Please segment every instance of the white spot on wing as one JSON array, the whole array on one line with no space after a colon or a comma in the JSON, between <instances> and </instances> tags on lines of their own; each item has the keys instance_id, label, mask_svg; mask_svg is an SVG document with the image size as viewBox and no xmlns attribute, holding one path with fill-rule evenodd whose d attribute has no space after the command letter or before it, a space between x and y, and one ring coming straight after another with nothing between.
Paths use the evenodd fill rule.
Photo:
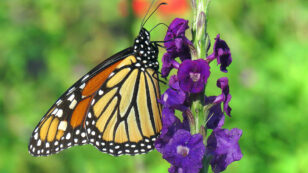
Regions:
<instances>
[{"instance_id":1,"label":"white spot on wing","mask_svg":"<svg viewBox=\"0 0 308 173\"><path fill-rule=\"evenodd\" d=\"M93 99L91 103L92 106L95 102L95 99Z\"/></svg>"},{"instance_id":2,"label":"white spot on wing","mask_svg":"<svg viewBox=\"0 0 308 173\"><path fill-rule=\"evenodd\" d=\"M82 86L81 84L79 88L82 89L85 87L85 83L82 84Z\"/></svg>"},{"instance_id":3,"label":"white spot on wing","mask_svg":"<svg viewBox=\"0 0 308 173\"><path fill-rule=\"evenodd\" d=\"M73 93L72 96L71 94L67 100L71 102L71 100L72 102L75 96Z\"/></svg>"},{"instance_id":4,"label":"white spot on wing","mask_svg":"<svg viewBox=\"0 0 308 173\"><path fill-rule=\"evenodd\" d=\"M75 87L71 87L73 88L70 88L67 94L68 95L74 91L75 91Z\"/></svg>"},{"instance_id":5,"label":"white spot on wing","mask_svg":"<svg viewBox=\"0 0 308 173\"><path fill-rule=\"evenodd\" d=\"M37 146L40 146L41 144L41 140L38 140L37 142Z\"/></svg>"},{"instance_id":6,"label":"white spot on wing","mask_svg":"<svg viewBox=\"0 0 308 173\"><path fill-rule=\"evenodd\" d=\"M69 132L66 136L66 139L69 140L71 136L71 134Z\"/></svg>"},{"instance_id":7,"label":"white spot on wing","mask_svg":"<svg viewBox=\"0 0 308 173\"><path fill-rule=\"evenodd\" d=\"M87 136L86 135L85 132L82 132L81 135L83 137Z\"/></svg>"},{"instance_id":8,"label":"white spot on wing","mask_svg":"<svg viewBox=\"0 0 308 173\"><path fill-rule=\"evenodd\" d=\"M62 100L60 99L56 102L57 106L59 106L62 102Z\"/></svg>"},{"instance_id":9,"label":"white spot on wing","mask_svg":"<svg viewBox=\"0 0 308 173\"><path fill-rule=\"evenodd\" d=\"M57 117L61 118L63 114L63 110L61 109L59 109L56 114Z\"/></svg>"},{"instance_id":10,"label":"white spot on wing","mask_svg":"<svg viewBox=\"0 0 308 173\"><path fill-rule=\"evenodd\" d=\"M99 90L98 93L99 95L103 95L104 92L101 90Z\"/></svg>"},{"instance_id":11,"label":"white spot on wing","mask_svg":"<svg viewBox=\"0 0 308 173\"><path fill-rule=\"evenodd\" d=\"M82 78L82 81L86 80L89 76L88 74L86 75Z\"/></svg>"},{"instance_id":12,"label":"white spot on wing","mask_svg":"<svg viewBox=\"0 0 308 173\"><path fill-rule=\"evenodd\" d=\"M34 136L34 139L37 140L38 138L38 134L37 132Z\"/></svg>"},{"instance_id":13,"label":"white spot on wing","mask_svg":"<svg viewBox=\"0 0 308 173\"><path fill-rule=\"evenodd\" d=\"M77 103L78 102L74 99L69 106L70 109L74 109Z\"/></svg>"},{"instance_id":14,"label":"white spot on wing","mask_svg":"<svg viewBox=\"0 0 308 173\"><path fill-rule=\"evenodd\" d=\"M66 130L67 126L67 121L61 121L59 124L58 129L64 131Z\"/></svg>"},{"instance_id":15,"label":"white spot on wing","mask_svg":"<svg viewBox=\"0 0 308 173\"><path fill-rule=\"evenodd\" d=\"M53 115L57 113L58 109L57 107L51 114Z\"/></svg>"},{"instance_id":16,"label":"white spot on wing","mask_svg":"<svg viewBox=\"0 0 308 173\"><path fill-rule=\"evenodd\" d=\"M111 77L116 73L113 72L111 73L110 73L109 77Z\"/></svg>"}]
</instances>

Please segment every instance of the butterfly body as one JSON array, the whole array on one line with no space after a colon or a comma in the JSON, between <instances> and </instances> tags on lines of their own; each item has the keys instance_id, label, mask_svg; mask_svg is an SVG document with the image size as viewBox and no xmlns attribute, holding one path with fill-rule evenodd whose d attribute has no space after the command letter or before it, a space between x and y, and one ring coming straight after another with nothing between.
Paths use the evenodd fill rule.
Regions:
<instances>
[{"instance_id":1,"label":"butterfly body","mask_svg":"<svg viewBox=\"0 0 308 173\"><path fill-rule=\"evenodd\" d=\"M155 139L159 135L161 128L161 108L157 100L160 96L158 77L158 48L156 44L150 42L150 34L146 29L142 28L132 47L126 49L109 58L97 66L79 80L67 91L61 96L45 115L39 123L32 134L29 145L29 152L35 156L45 156L56 153L75 145L91 144L98 148L102 152L117 156L124 154L132 155L145 153L153 149Z\"/></svg>"}]
</instances>

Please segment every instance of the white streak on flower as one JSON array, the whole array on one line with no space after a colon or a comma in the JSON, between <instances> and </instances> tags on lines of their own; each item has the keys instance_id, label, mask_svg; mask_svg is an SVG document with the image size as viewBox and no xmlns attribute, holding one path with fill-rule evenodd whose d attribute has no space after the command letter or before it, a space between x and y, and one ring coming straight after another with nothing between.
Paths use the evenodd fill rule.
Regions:
<instances>
[{"instance_id":1,"label":"white streak on flower","mask_svg":"<svg viewBox=\"0 0 308 173\"><path fill-rule=\"evenodd\" d=\"M199 81L200 77L200 73L198 73L190 72L189 74L191 79L192 79L193 82L195 82Z\"/></svg>"},{"instance_id":2,"label":"white streak on flower","mask_svg":"<svg viewBox=\"0 0 308 173\"><path fill-rule=\"evenodd\" d=\"M177 146L176 150L177 148L177 154L182 155L184 157L186 157L189 153L189 148L185 146L180 145L178 146Z\"/></svg>"}]
</instances>

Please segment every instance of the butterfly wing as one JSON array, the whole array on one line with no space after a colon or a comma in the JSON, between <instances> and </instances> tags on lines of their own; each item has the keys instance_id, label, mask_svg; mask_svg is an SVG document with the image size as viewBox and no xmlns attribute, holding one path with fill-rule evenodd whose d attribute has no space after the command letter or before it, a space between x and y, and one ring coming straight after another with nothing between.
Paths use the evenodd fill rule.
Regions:
<instances>
[{"instance_id":1,"label":"butterfly wing","mask_svg":"<svg viewBox=\"0 0 308 173\"><path fill-rule=\"evenodd\" d=\"M151 68L141 69L134 66L136 60L135 56L131 55L123 60L114 70L110 75L106 81L100 88L93 98L86 120L86 131L88 136L89 142L103 152L116 156L124 154L132 155L146 153L154 148L154 141L159 134L162 128L161 119L161 108L157 100L160 95L157 72Z\"/></svg>"},{"instance_id":2,"label":"butterfly wing","mask_svg":"<svg viewBox=\"0 0 308 173\"><path fill-rule=\"evenodd\" d=\"M131 54L132 49L128 48L111 57L97 66L79 80L68 90L64 93L48 111L41 120L33 132L30 141L28 148L30 153L34 156L45 156L56 153L62 150L70 147L74 145L82 145L88 143L88 138L85 129L85 120L91 103L97 91L122 60Z\"/></svg>"}]
</instances>

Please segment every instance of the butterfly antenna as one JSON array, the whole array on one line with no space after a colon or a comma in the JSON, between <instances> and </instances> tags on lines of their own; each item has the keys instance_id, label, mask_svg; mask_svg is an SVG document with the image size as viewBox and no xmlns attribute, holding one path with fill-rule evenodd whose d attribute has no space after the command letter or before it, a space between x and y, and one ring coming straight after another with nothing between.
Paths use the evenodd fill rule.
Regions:
<instances>
[{"instance_id":1,"label":"butterfly antenna","mask_svg":"<svg viewBox=\"0 0 308 173\"><path fill-rule=\"evenodd\" d=\"M164 23L159 23L153 27L149 32L151 33L151 31L155 29L157 27L161 25L163 25L167 27L168 30L168 25Z\"/></svg>"},{"instance_id":2,"label":"butterfly antenna","mask_svg":"<svg viewBox=\"0 0 308 173\"><path fill-rule=\"evenodd\" d=\"M163 2L159 4L155 9L149 16L148 18L147 16L147 18L141 26L142 29L145 24L149 19L161 6L162 5L167 5L167 3ZM153 0L152 2L154 2ZM152 4L151 3L151 5L152 5Z\"/></svg>"},{"instance_id":3,"label":"butterfly antenna","mask_svg":"<svg viewBox=\"0 0 308 173\"><path fill-rule=\"evenodd\" d=\"M150 4L149 8L148 8L146 13L142 20L141 24L140 29L145 25L143 24L145 19L153 5L156 0L152 0L151 4Z\"/></svg>"},{"instance_id":4,"label":"butterfly antenna","mask_svg":"<svg viewBox=\"0 0 308 173\"><path fill-rule=\"evenodd\" d=\"M162 41L151 41L151 43L157 43L155 44L160 43L164 43L168 42L173 41L177 38L183 38L183 36L178 36L171 39Z\"/></svg>"}]
</instances>

